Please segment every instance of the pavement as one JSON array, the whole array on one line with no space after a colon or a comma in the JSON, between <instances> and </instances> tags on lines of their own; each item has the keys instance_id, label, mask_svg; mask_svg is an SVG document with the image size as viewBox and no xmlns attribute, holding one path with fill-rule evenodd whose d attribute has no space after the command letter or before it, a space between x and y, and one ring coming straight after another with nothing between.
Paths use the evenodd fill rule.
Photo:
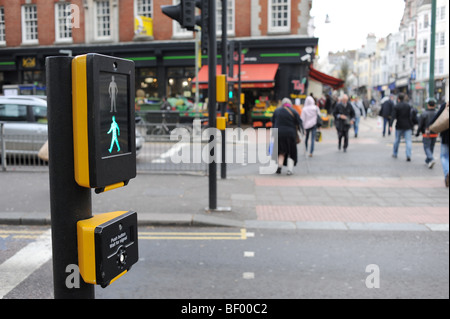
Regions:
<instances>
[{"instance_id":1,"label":"pavement","mask_svg":"<svg viewBox=\"0 0 450 319\"><path fill-rule=\"evenodd\" d=\"M300 159L293 176L286 176L286 168L281 175L260 175L258 164L232 164L228 166L228 176L226 180L218 180L217 202L219 207L230 207L231 211L208 211L208 176L181 174L176 175L141 173L124 188L98 195L93 193L92 204L94 214L123 210L132 210L138 212L139 224L143 226L220 226L227 227L284 229L288 230L303 229L375 231L379 230L402 231L449 231L449 192L445 185L441 166L438 160L440 148L439 143L434 153L438 163L432 171L424 164L425 156L420 140L413 145L413 161L408 163L401 152L398 159L391 158L393 137L382 138L376 119L362 120L358 139L352 136L348 153L338 152L336 132L333 128L323 130L323 141L317 144L313 158L308 157L303 144L298 146ZM48 172L29 172L9 171L0 173L0 224L17 225L50 225L50 203ZM404 143L399 152L405 151Z\"/></svg>"}]
</instances>

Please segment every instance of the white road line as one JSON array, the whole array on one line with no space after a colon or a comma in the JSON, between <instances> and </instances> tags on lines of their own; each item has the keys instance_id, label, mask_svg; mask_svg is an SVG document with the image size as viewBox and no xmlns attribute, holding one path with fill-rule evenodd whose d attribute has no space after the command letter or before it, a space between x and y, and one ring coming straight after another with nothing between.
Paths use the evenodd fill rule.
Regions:
<instances>
[{"instance_id":1,"label":"white road line","mask_svg":"<svg viewBox=\"0 0 450 319\"><path fill-rule=\"evenodd\" d=\"M248 258L252 258L255 257L255 252L247 251L244 252L244 257Z\"/></svg>"},{"instance_id":2,"label":"white road line","mask_svg":"<svg viewBox=\"0 0 450 319\"><path fill-rule=\"evenodd\" d=\"M246 272L244 273L243 274L243 279L250 280L255 279L255 273L251 272Z\"/></svg>"},{"instance_id":3,"label":"white road line","mask_svg":"<svg viewBox=\"0 0 450 319\"><path fill-rule=\"evenodd\" d=\"M40 236L33 242L29 244L19 251L17 253L0 265L0 300L41 266L52 258L51 239L51 230L48 230Z\"/></svg>"}]
</instances>

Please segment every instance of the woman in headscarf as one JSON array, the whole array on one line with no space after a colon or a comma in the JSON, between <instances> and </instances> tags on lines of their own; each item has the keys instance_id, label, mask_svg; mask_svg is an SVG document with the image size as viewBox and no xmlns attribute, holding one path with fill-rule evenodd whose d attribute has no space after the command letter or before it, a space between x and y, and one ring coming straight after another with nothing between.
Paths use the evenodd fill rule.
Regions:
<instances>
[{"instance_id":1,"label":"woman in headscarf","mask_svg":"<svg viewBox=\"0 0 450 319\"><path fill-rule=\"evenodd\" d=\"M288 169L287 174L292 176L294 166L296 166L298 160L297 149L298 130L303 130L302 121L298 113L292 106L292 102L289 98L284 98L281 103L281 104L275 111L272 118L273 128L278 129L278 167L277 174L281 174L282 167L286 165Z\"/></svg>"},{"instance_id":2,"label":"woman in headscarf","mask_svg":"<svg viewBox=\"0 0 450 319\"><path fill-rule=\"evenodd\" d=\"M306 131L305 144L307 152L308 150L308 145L309 137L311 134L311 145L309 157L313 156L317 126L317 117L320 116L320 111L314 100L311 96L308 96L305 101L305 104L302 110L301 118Z\"/></svg>"}]
</instances>

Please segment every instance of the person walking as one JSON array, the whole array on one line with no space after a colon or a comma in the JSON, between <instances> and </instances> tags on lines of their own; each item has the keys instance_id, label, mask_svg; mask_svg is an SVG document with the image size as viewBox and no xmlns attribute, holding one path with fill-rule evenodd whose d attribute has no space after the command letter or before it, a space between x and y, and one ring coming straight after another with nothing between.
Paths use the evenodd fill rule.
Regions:
<instances>
[{"instance_id":1,"label":"person walking","mask_svg":"<svg viewBox=\"0 0 450 319\"><path fill-rule=\"evenodd\" d=\"M449 185L449 128L445 131L441 132L440 137L441 135L441 153L440 157L442 166L443 168L445 185L448 189ZM440 109L437 113L435 117L432 121L430 125L434 123L446 109L448 106L448 102L443 104L442 104Z\"/></svg>"},{"instance_id":2,"label":"person walking","mask_svg":"<svg viewBox=\"0 0 450 319\"><path fill-rule=\"evenodd\" d=\"M357 96L352 97L352 103L351 103L355 113L355 118L353 126L354 126L355 138L359 137L358 136L359 130L359 126L361 118L362 117L366 118L366 112L364 106Z\"/></svg>"},{"instance_id":3,"label":"person walking","mask_svg":"<svg viewBox=\"0 0 450 319\"><path fill-rule=\"evenodd\" d=\"M287 98L284 98L279 106L275 111L272 118L273 128L278 129L278 165L277 174L281 174L282 167L286 165L288 169L287 174L292 176L294 166L296 166L298 161L297 142L298 136L298 132L303 130L302 121L297 111L293 109L291 100Z\"/></svg>"},{"instance_id":4,"label":"person walking","mask_svg":"<svg viewBox=\"0 0 450 319\"><path fill-rule=\"evenodd\" d=\"M431 132L429 128L433 121L433 120L437 113L436 109L436 103L434 99L429 99L427 103L427 109L421 115L419 119L419 123L416 135L418 137L421 133L423 137L423 145L426 157L425 163L427 164L429 169L432 169L436 163L434 159L434 150L438 134Z\"/></svg>"},{"instance_id":5,"label":"person walking","mask_svg":"<svg viewBox=\"0 0 450 319\"><path fill-rule=\"evenodd\" d=\"M396 132L394 145L393 152L393 158L397 158L400 144L401 138L404 137L406 142L406 157L408 162L411 162L412 154L412 132L414 124L412 120L413 108L409 104L405 102L405 95L401 92L398 97L398 104L394 106L392 116L392 123L396 122Z\"/></svg>"},{"instance_id":6,"label":"person walking","mask_svg":"<svg viewBox=\"0 0 450 319\"><path fill-rule=\"evenodd\" d=\"M338 147L341 151L342 143L342 139L344 139L344 143L343 148L346 153L349 145L349 131L350 127L354 124L355 117L355 113L353 107L348 101L349 99L347 95L343 95L340 103L336 105L336 107L333 113L336 123L336 128L338 132L338 137L339 143Z\"/></svg>"},{"instance_id":7,"label":"person walking","mask_svg":"<svg viewBox=\"0 0 450 319\"><path fill-rule=\"evenodd\" d=\"M386 128L388 128L388 133L389 137L391 135L392 123L392 115L394 106L394 95L391 94L390 97L385 100L382 104L381 109L379 114L383 119L383 137L387 136L386 135Z\"/></svg>"},{"instance_id":8,"label":"person walking","mask_svg":"<svg viewBox=\"0 0 450 319\"><path fill-rule=\"evenodd\" d=\"M310 135L311 137L311 145L310 150L309 157L312 157L314 152L316 134L317 130L317 119L320 115L320 111L319 107L315 103L313 97L307 97L301 114L301 118L304 128L306 132L305 143L306 149L308 152L308 145Z\"/></svg>"}]
</instances>

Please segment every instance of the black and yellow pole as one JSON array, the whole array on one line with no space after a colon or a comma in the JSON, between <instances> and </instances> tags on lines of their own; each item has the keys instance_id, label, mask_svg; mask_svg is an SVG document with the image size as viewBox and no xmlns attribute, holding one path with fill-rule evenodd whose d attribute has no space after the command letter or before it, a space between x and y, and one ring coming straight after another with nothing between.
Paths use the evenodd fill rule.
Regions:
<instances>
[{"instance_id":1,"label":"black and yellow pole","mask_svg":"<svg viewBox=\"0 0 450 319\"><path fill-rule=\"evenodd\" d=\"M52 239L54 299L95 299L94 286L87 284L81 279L77 288L66 283L71 273L66 271L74 265L78 265L77 232L77 222L92 217L91 189L80 187L76 182L74 176L74 157L72 113L72 57L47 57L46 62L46 82L48 93L48 125L50 196Z\"/></svg>"},{"instance_id":2,"label":"black and yellow pole","mask_svg":"<svg viewBox=\"0 0 450 319\"><path fill-rule=\"evenodd\" d=\"M221 178L226 180L227 176L226 152L226 137L225 133L226 125L226 121L225 112L223 112L221 117L217 119L217 128L221 131L222 145L221 173ZM223 74L217 76L217 101L226 105L228 92L227 75ZM224 122L220 124L219 128L219 119Z\"/></svg>"}]
</instances>

